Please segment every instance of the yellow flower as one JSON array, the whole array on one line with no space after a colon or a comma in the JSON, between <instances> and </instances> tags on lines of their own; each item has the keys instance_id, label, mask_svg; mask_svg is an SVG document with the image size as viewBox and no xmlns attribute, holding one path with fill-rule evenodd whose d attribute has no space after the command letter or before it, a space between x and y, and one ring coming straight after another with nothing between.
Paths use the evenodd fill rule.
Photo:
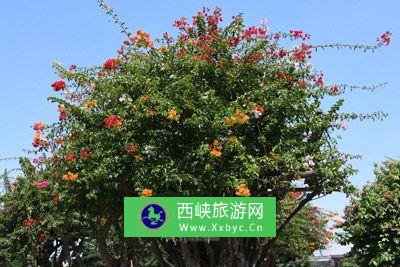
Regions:
<instances>
[{"instance_id":1,"label":"yellow flower","mask_svg":"<svg viewBox=\"0 0 400 267\"><path fill-rule=\"evenodd\" d=\"M143 161L144 160L143 157L139 155L135 155L134 158L138 161Z\"/></svg>"},{"instance_id":2,"label":"yellow flower","mask_svg":"<svg viewBox=\"0 0 400 267\"><path fill-rule=\"evenodd\" d=\"M236 136L232 135L233 136L229 136L229 140L232 144L237 145L239 142L238 138Z\"/></svg>"},{"instance_id":3,"label":"yellow flower","mask_svg":"<svg viewBox=\"0 0 400 267\"><path fill-rule=\"evenodd\" d=\"M98 104L98 100L95 99L93 100L88 99L88 101L87 99L84 105L86 109L90 109L97 106Z\"/></svg>"},{"instance_id":4,"label":"yellow flower","mask_svg":"<svg viewBox=\"0 0 400 267\"><path fill-rule=\"evenodd\" d=\"M100 224L103 225L107 222L107 219L103 217L103 218L100 219Z\"/></svg>"},{"instance_id":5,"label":"yellow flower","mask_svg":"<svg viewBox=\"0 0 400 267\"><path fill-rule=\"evenodd\" d=\"M279 155L278 153L271 152L270 155L272 159L272 160L276 161L278 159Z\"/></svg>"},{"instance_id":6,"label":"yellow flower","mask_svg":"<svg viewBox=\"0 0 400 267\"><path fill-rule=\"evenodd\" d=\"M152 189L148 189L146 188L141 192L141 196L144 197L150 197L154 194L153 193Z\"/></svg>"},{"instance_id":7,"label":"yellow flower","mask_svg":"<svg viewBox=\"0 0 400 267\"><path fill-rule=\"evenodd\" d=\"M245 184L241 184L237 187L236 194L238 196L249 197L251 195L250 191L246 185Z\"/></svg>"}]
</instances>

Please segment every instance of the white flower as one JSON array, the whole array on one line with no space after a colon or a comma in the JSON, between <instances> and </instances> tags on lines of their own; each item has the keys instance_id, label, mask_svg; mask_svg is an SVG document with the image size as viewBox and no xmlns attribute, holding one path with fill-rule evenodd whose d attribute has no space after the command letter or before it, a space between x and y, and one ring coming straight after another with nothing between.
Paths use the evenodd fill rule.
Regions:
<instances>
[{"instance_id":1,"label":"white flower","mask_svg":"<svg viewBox=\"0 0 400 267\"><path fill-rule=\"evenodd\" d=\"M309 155L307 155L306 157L305 155L305 159L304 166L311 168L313 168L315 166L315 162L313 161L313 157Z\"/></svg>"},{"instance_id":2,"label":"white flower","mask_svg":"<svg viewBox=\"0 0 400 267\"><path fill-rule=\"evenodd\" d=\"M91 85L90 83L86 89L87 92L89 93L93 93L95 91L94 84L91 83Z\"/></svg>"},{"instance_id":3,"label":"white flower","mask_svg":"<svg viewBox=\"0 0 400 267\"><path fill-rule=\"evenodd\" d=\"M152 146L145 146L144 150L141 152L144 154L150 157L150 156L154 156L155 155L154 148L156 147Z\"/></svg>"},{"instance_id":4,"label":"white flower","mask_svg":"<svg viewBox=\"0 0 400 267\"><path fill-rule=\"evenodd\" d=\"M54 60L52 63L53 66L56 67L60 67L62 64L60 61Z\"/></svg>"},{"instance_id":5,"label":"white flower","mask_svg":"<svg viewBox=\"0 0 400 267\"><path fill-rule=\"evenodd\" d=\"M120 102L124 102L129 101L127 102L132 102L132 100L128 95L124 94L119 98L119 99Z\"/></svg>"},{"instance_id":6,"label":"white flower","mask_svg":"<svg viewBox=\"0 0 400 267\"><path fill-rule=\"evenodd\" d=\"M204 99L208 99L209 97L210 91L208 91L204 93L203 98Z\"/></svg>"}]
</instances>

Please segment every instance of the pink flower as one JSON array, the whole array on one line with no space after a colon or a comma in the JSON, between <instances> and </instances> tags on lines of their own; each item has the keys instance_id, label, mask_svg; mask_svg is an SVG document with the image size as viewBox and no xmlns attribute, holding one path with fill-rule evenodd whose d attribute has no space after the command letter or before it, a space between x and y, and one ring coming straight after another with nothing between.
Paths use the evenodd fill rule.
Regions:
<instances>
[{"instance_id":1,"label":"pink flower","mask_svg":"<svg viewBox=\"0 0 400 267\"><path fill-rule=\"evenodd\" d=\"M42 161L42 157L36 157L38 158L35 158L31 161L35 164L40 164Z\"/></svg>"},{"instance_id":2,"label":"pink flower","mask_svg":"<svg viewBox=\"0 0 400 267\"><path fill-rule=\"evenodd\" d=\"M262 106L258 105L255 105L253 109L253 110L250 111L250 113L252 113L256 119L260 118L262 116L264 109L263 110Z\"/></svg>"},{"instance_id":3,"label":"pink flower","mask_svg":"<svg viewBox=\"0 0 400 267\"><path fill-rule=\"evenodd\" d=\"M349 128L348 124L342 121L338 121L340 122L337 122L334 124L340 127L344 130L347 130Z\"/></svg>"},{"instance_id":4,"label":"pink flower","mask_svg":"<svg viewBox=\"0 0 400 267\"><path fill-rule=\"evenodd\" d=\"M36 131L43 130L46 125L44 124L46 123L40 122L36 122L35 124L34 122L33 129Z\"/></svg>"},{"instance_id":5,"label":"pink flower","mask_svg":"<svg viewBox=\"0 0 400 267\"><path fill-rule=\"evenodd\" d=\"M377 38L377 42L381 43L387 46L390 44L391 38L389 37L393 34L389 31L384 32L381 36Z\"/></svg>"},{"instance_id":6,"label":"pink flower","mask_svg":"<svg viewBox=\"0 0 400 267\"><path fill-rule=\"evenodd\" d=\"M39 189L43 189L48 185L48 181L46 180L39 182L38 185Z\"/></svg>"}]
</instances>

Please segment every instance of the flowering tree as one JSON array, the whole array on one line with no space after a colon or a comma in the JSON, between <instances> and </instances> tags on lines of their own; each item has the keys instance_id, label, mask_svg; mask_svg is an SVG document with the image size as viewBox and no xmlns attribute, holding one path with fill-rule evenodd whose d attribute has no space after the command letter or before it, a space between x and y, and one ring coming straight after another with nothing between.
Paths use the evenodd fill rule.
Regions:
<instances>
[{"instance_id":1,"label":"flowering tree","mask_svg":"<svg viewBox=\"0 0 400 267\"><path fill-rule=\"evenodd\" d=\"M400 214L399 208L400 202L400 162L392 159L386 159L381 166L375 168L376 181L371 184L364 187L357 197L353 198L349 206L346 207L345 214L345 222L338 226L344 231L341 236L341 240L343 244L351 243L353 246L349 256L353 256L362 266L398 266L400 263L400 231L399 233Z\"/></svg>"},{"instance_id":2,"label":"flowering tree","mask_svg":"<svg viewBox=\"0 0 400 267\"><path fill-rule=\"evenodd\" d=\"M174 38L166 34L154 43L147 32L139 30L131 34L110 7L99 1L127 37L118 53L118 57L107 60L102 66L93 68L63 67L57 62L54 66L61 78L50 86L62 96L48 98L58 104L59 122L49 125L37 122L34 126L33 153L38 155L33 164L22 160L23 175L17 178L14 189L3 197L2 227L6 228L0 243L4 256L13 255L22 259L28 255L32 261L40 262L74 260L81 264L85 244L95 243L105 265L133 262L139 265L148 264L150 250L161 266L252 266L274 265L279 253L279 244L285 240L282 236L294 217L316 197L336 192L352 193L353 188L346 178L356 171L346 162L354 156L340 152L336 145L336 131L347 129L346 119L382 119L385 114L379 112L368 115L341 112L342 98L327 109L322 108L322 102L328 97L339 97L349 86L325 84L322 73L314 69L309 63L313 50L335 47L374 50L390 42L390 33L383 34L376 45L309 45L310 36L296 29L286 33L271 33L265 24L246 28L241 15L235 17L224 28L219 24L223 20L219 8L211 12L206 8L194 15L191 22L183 18L173 23L180 33ZM217 240L156 239L124 239L122 230L123 198L127 196L140 196L149 197L154 196L269 196L277 198L278 218L277 236L273 238L228 238ZM297 44L292 48L286 48L279 43L284 38Z\"/></svg>"}]
</instances>

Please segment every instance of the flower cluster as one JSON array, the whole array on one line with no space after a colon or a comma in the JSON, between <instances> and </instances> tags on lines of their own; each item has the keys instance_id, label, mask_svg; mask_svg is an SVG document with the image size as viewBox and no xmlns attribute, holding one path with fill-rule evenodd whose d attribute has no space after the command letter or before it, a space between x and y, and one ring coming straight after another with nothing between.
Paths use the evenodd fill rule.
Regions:
<instances>
[{"instance_id":1,"label":"flower cluster","mask_svg":"<svg viewBox=\"0 0 400 267\"><path fill-rule=\"evenodd\" d=\"M72 172L67 172L67 174L63 175L63 179L62 177L63 180L72 181L74 182L77 181L78 176L79 175Z\"/></svg>"},{"instance_id":2,"label":"flower cluster","mask_svg":"<svg viewBox=\"0 0 400 267\"><path fill-rule=\"evenodd\" d=\"M53 90L57 92L58 91L62 90L66 88L66 83L62 80L58 81L57 81L52 84L51 87L53 87Z\"/></svg>"},{"instance_id":3,"label":"flower cluster","mask_svg":"<svg viewBox=\"0 0 400 267\"><path fill-rule=\"evenodd\" d=\"M251 115L252 113L256 119L260 118L262 116L264 109L263 110L262 106L258 105L254 105L254 108L250 111Z\"/></svg>"},{"instance_id":4,"label":"flower cluster","mask_svg":"<svg viewBox=\"0 0 400 267\"><path fill-rule=\"evenodd\" d=\"M114 115L110 115L104 119L105 124L105 128L109 129L112 128L116 128L122 125L122 123L119 119L118 116Z\"/></svg>"},{"instance_id":5,"label":"flower cluster","mask_svg":"<svg viewBox=\"0 0 400 267\"><path fill-rule=\"evenodd\" d=\"M171 121L176 120L177 120L181 117L180 116L176 109L171 109L173 110L170 110L167 116L167 119Z\"/></svg>"},{"instance_id":6,"label":"flower cluster","mask_svg":"<svg viewBox=\"0 0 400 267\"><path fill-rule=\"evenodd\" d=\"M241 125L245 123L249 120L249 116L243 113L241 110L237 109L235 113L224 121L224 124L227 126L236 126Z\"/></svg>"},{"instance_id":7,"label":"flower cluster","mask_svg":"<svg viewBox=\"0 0 400 267\"><path fill-rule=\"evenodd\" d=\"M251 193L248 187L244 184L240 184L237 188L236 193L237 196L247 197L251 196Z\"/></svg>"},{"instance_id":8,"label":"flower cluster","mask_svg":"<svg viewBox=\"0 0 400 267\"><path fill-rule=\"evenodd\" d=\"M382 35L377 38L377 42L382 43L387 46L390 44L391 40L391 38L390 38L392 34L390 31L386 31L386 32L382 34Z\"/></svg>"},{"instance_id":9,"label":"flower cluster","mask_svg":"<svg viewBox=\"0 0 400 267\"><path fill-rule=\"evenodd\" d=\"M96 100L96 99L92 100L89 99L85 101L84 106L86 110L89 110L97 106L98 106L98 100Z\"/></svg>"},{"instance_id":10,"label":"flower cluster","mask_svg":"<svg viewBox=\"0 0 400 267\"><path fill-rule=\"evenodd\" d=\"M137 30L136 34L130 38L136 48L143 47L151 47L153 46L153 42L151 41L150 34L141 30Z\"/></svg>"},{"instance_id":11,"label":"flower cluster","mask_svg":"<svg viewBox=\"0 0 400 267\"><path fill-rule=\"evenodd\" d=\"M221 150L222 152L222 145L220 141L216 140L213 140L215 141L211 144L210 144L209 148L210 150L210 154L214 157L221 157L222 153Z\"/></svg>"},{"instance_id":12,"label":"flower cluster","mask_svg":"<svg viewBox=\"0 0 400 267\"><path fill-rule=\"evenodd\" d=\"M137 144L133 143L131 144L130 144L127 150L128 154L134 154L138 149L138 148Z\"/></svg>"},{"instance_id":13,"label":"flower cluster","mask_svg":"<svg viewBox=\"0 0 400 267\"><path fill-rule=\"evenodd\" d=\"M36 223L36 220L31 218L26 218L28 219L24 219L22 224L24 228L28 228L32 225Z\"/></svg>"},{"instance_id":14,"label":"flower cluster","mask_svg":"<svg viewBox=\"0 0 400 267\"><path fill-rule=\"evenodd\" d=\"M291 39L293 40L298 39L302 39L304 41L311 38L311 35L309 34L307 34L300 30L290 30L289 33L291 35Z\"/></svg>"},{"instance_id":15,"label":"flower cluster","mask_svg":"<svg viewBox=\"0 0 400 267\"><path fill-rule=\"evenodd\" d=\"M67 119L68 118L67 113L67 111L64 105L60 104L59 106L58 104L59 120L60 121L62 121Z\"/></svg>"},{"instance_id":16,"label":"flower cluster","mask_svg":"<svg viewBox=\"0 0 400 267\"><path fill-rule=\"evenodd\" d=\"M117 69L118 65L121 60L122 59L116 58L115 58L107 60L103 65L103 68L107 70L113 70Z\"/></svg>"},{"instance_id":17,"label":"flower cluster","mask_svg":"<svg viewBox=\"0 0 400 267\"><path fill-rule=\"evenodd\" d=\"M342 121L339 121L334 124L339 127L343 130L347 130L349 128L348 124Z\"/></svg>"},{"instance_id":18,"label":"flower cluster","mask_svg":"<svg viewBox=\"0 0 400 267\"><path fill-rule=\"evenodd\" d=\"M45 123L41 122L36 122L38 123L34 123L33 128L35 131L40 131L44 129L46 125Z\"/></svg>"},{"instance_id":19,"label":"flower cluster","mask_svg":"<svg viewBox=\"0 0 400 267\"><path fill-rule=\"evenodd\" d=\"M150 189L145 188L141 193L141 196L144 197L151 197L153 195L153 191L154 190Z\"/></svg>"},{"instance_id":20,"label":"flower cluster","mask_svg":"<svg viewBox=\"0 0 400 267\"><path fill-rule=\"evenodd\" d=\"M42 130L46 126L42 123L35 123L34 127L33 127L36 132L35 133L32 143L33 147L44 147L48 146L48 142L46 137L43 135Z\"/></svg>"},{"instance_id":21,"label":"flower cluster","mask_svg":"<svg viewBox=\"0 0 400 267\"><path fill-rule=\"evenodd\" d=\"M297 197L302 195L302 192L291 192L289 193L289 197L291 200L295 200Z\"/></svg>"},{"instance_id":22,"label":"flower cluster","mask_svg":"<svg viewBox=\"0 0 400 267\"><path fill-rule=\"evenodd\" d=\"M42 190L43 189L47 187L48 183L48 181L46 180L44 180L40 182L34 182L33 185L38 187L38 188Z\"/></svg>"}]
</instances>

